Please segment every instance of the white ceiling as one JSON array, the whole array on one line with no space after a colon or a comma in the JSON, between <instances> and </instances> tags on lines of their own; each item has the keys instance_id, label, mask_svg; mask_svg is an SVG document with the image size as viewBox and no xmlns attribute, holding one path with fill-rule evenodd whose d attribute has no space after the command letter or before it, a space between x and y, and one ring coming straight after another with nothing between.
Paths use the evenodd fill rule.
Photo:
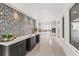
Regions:
<instances>
[{"instance_id":1,"label":"white ceiling","mask_svg":"<svg viewBox=\"0 0 79 59\"><path fill-rule=\"evenodd\" d=\"M65 7L67 3L11 3L6 5L12 6L10 5L14 6L17 10L19 10L25 14L31 17L37 19L39 22L44 23L42 22L46 23L44 22L50 22L55 21L60 14L61 14Z\"/></svg>"}]
</instances>

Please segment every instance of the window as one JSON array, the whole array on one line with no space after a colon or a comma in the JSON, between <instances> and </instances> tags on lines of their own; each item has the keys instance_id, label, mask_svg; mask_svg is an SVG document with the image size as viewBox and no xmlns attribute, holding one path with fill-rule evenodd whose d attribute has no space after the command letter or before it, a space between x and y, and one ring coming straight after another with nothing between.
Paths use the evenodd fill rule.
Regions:
<instances>
[{"instance_id":1,"label":"window","mask_svg":"<svg viewBox=\"0 0 79 59\"><path fill-rule=\"evenodd\" d=\"M73 46L79 50L79 4L77 2L70 10L70 42Z\"/></svg>"}]
</instances>

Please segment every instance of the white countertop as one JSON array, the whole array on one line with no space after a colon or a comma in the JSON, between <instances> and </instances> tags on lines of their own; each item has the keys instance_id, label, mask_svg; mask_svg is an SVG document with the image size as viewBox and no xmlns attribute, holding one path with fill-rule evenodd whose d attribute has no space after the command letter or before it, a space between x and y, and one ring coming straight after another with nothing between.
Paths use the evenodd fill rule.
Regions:
<instances>
[{"instance_id":1,"label":"white countertop","mask_svg":"<svg viewBox=\"0 0 79 59\"><path fill-rule=\"evenodd\" d=\"M0 45L9 46L10 45L21 41L35 36L39 34L40 33L33 33L35 34L30 34L19 37L18 37L15 39L11 41L5 42L0 42Z\"/></svg>"}]
</instances>

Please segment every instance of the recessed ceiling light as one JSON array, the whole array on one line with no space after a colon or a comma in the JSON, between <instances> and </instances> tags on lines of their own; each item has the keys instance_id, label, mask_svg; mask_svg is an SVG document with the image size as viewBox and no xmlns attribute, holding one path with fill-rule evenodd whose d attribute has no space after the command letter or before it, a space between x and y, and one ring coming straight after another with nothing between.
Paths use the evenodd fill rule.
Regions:
<instances>
[{"instance_id":1,"label":"recessed ceiling light","mask_svg":"<svg viewBox=\"0 0 79 59\"><path fill-rule=\"evenodd\" d=\"M47 18L49 17L47 16L46 16Z\"/></svg>"},{"instance_id":2,"label":"recessed ceiling light","mask_svg":"<svg viewBox=\"0 0 79 59\"><path fill-rule=\"evenodd\" d=\"M47 12L47 9L45 9L44 12Z\"/></svg>"}]
</instances>

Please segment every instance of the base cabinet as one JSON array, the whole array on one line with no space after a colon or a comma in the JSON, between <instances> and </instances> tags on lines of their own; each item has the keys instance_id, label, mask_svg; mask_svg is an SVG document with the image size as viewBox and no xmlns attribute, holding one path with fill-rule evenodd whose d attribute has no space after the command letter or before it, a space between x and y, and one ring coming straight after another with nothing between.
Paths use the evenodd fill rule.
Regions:
<instances>
[{"instance_id":1,"label":"base cabinet","mask_svg":"<svg viewBox=\"0 0 79 59\"><path fill-rule=\"evenodd\" d=\"M26 39L26 50L29 51L33 49L36 44L36 37L31 37L33 38Z\"/></svg>"},{"instance_id":2,"label":"base cabinet","mask_svg":"<svg viewBox=\"0 0 79 59\"><path fill-rule=\"evenodd\" d=\"M9 55L12 56L22 56L26 55L26 40L19 42L9 46Z\"/></svg>"},{"instance_id":3,"label":"base cabinet","mask_svg":"<svg viewBox=\"0 0 79 59\"><path fill-rule=\"evenodd\" d=\"M25 56L27 51L31 51L35 46L37 42L38 44L40 40L40 35L36 35L36 36L31 37L22 41L15 43L9 46L6 46L0 45L0 56L8 56L6 55L13 56Z\"/></svg>"},{"instance_id":4,"label":"base cabinet","mask_svg":"<svg viewBox=\"0 0 79 59\"><path fill-rule=\"evenodd\" d=\"M36 43L39 43L40 41L40 35L36 35Z\"/></svg>"},{"instance_id":5,"label":"base cabinet","mask_svg":"<svg viewBox=\"0 0 79 59\"><path fill-rule=\"evenodd\" d=\"M4 46L0 45L0 56L3 56L3 47Z\"/></svg>"}]
</instances>

